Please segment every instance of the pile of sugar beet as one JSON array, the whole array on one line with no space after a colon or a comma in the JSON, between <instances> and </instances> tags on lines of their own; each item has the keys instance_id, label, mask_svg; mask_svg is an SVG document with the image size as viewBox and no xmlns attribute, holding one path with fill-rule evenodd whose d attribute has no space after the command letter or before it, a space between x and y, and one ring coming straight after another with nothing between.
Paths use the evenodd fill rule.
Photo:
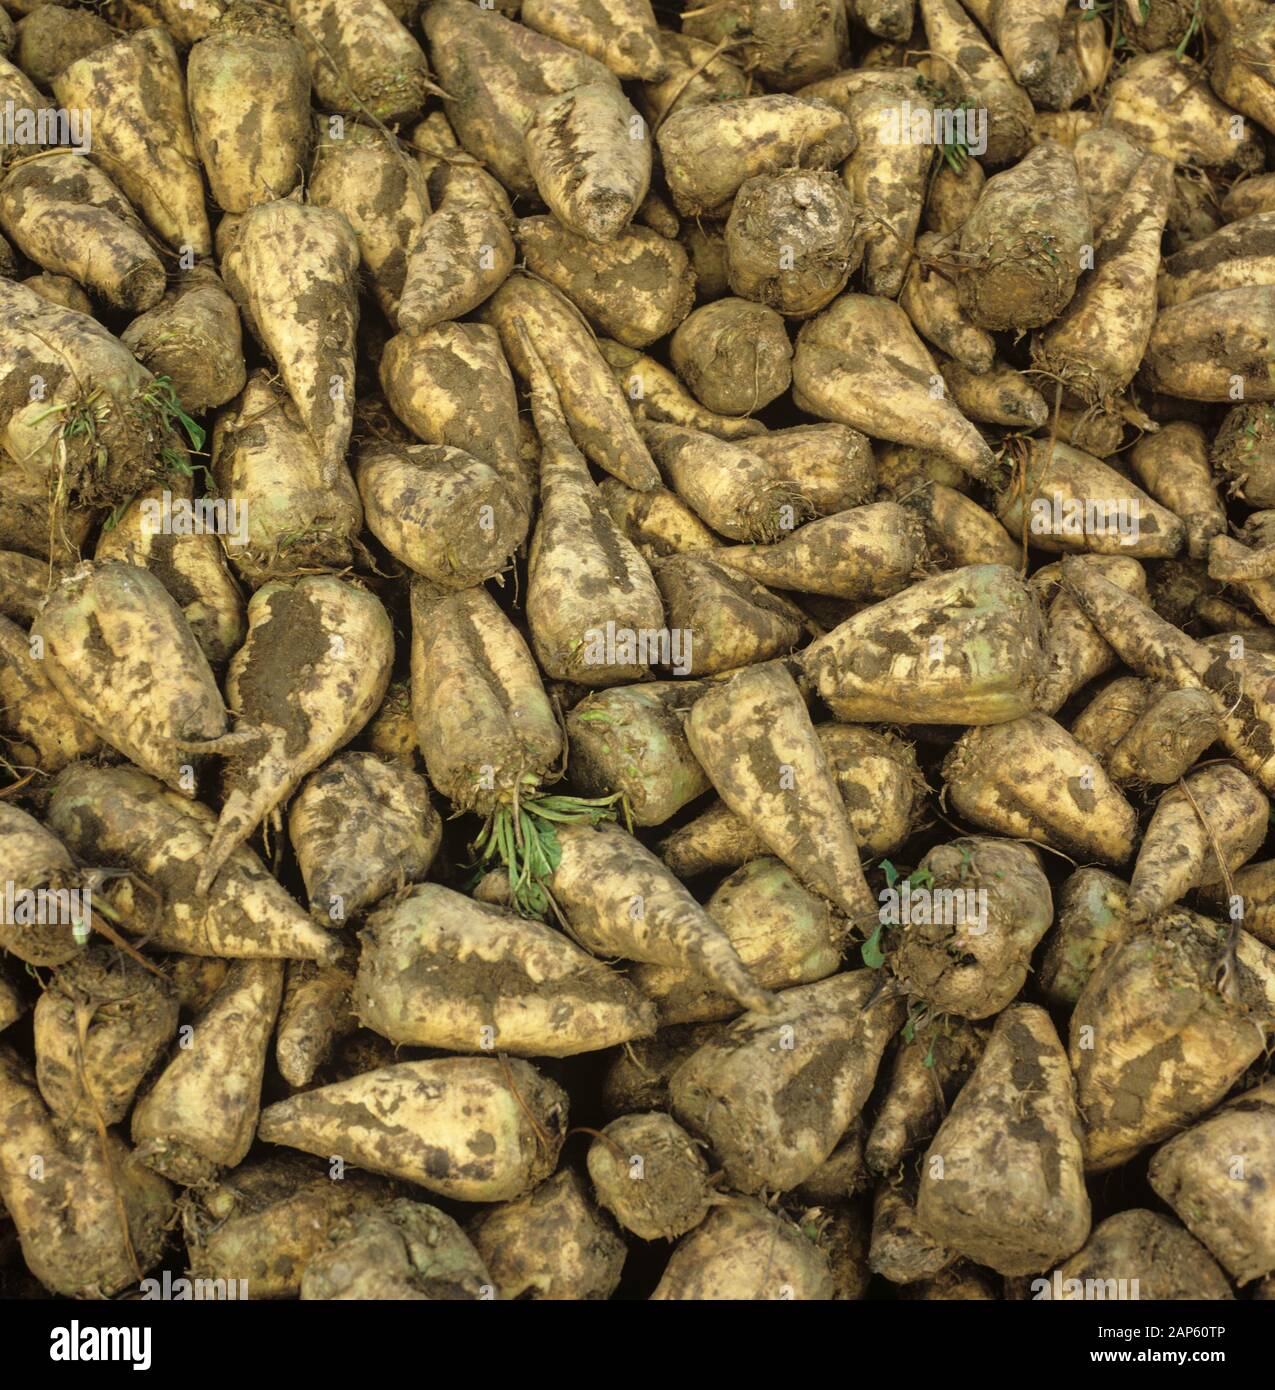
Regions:
<instances>
[{"instance_id":1,"label":"pile of sugar beet","mask_svg":"<svg viewBox=\"0 0 1275 1390\"><path fill-rule=\"evenodd\" d=\"M1267 845L1275 755L1275 171L1275 4L1250 0L732 0L120 0L78 5L2 0L0 100L0 1294L139 1298L163 1274L208 1297L385 1299L1275 1298L1275 844Z\"/></svg>"}]
</instances>

